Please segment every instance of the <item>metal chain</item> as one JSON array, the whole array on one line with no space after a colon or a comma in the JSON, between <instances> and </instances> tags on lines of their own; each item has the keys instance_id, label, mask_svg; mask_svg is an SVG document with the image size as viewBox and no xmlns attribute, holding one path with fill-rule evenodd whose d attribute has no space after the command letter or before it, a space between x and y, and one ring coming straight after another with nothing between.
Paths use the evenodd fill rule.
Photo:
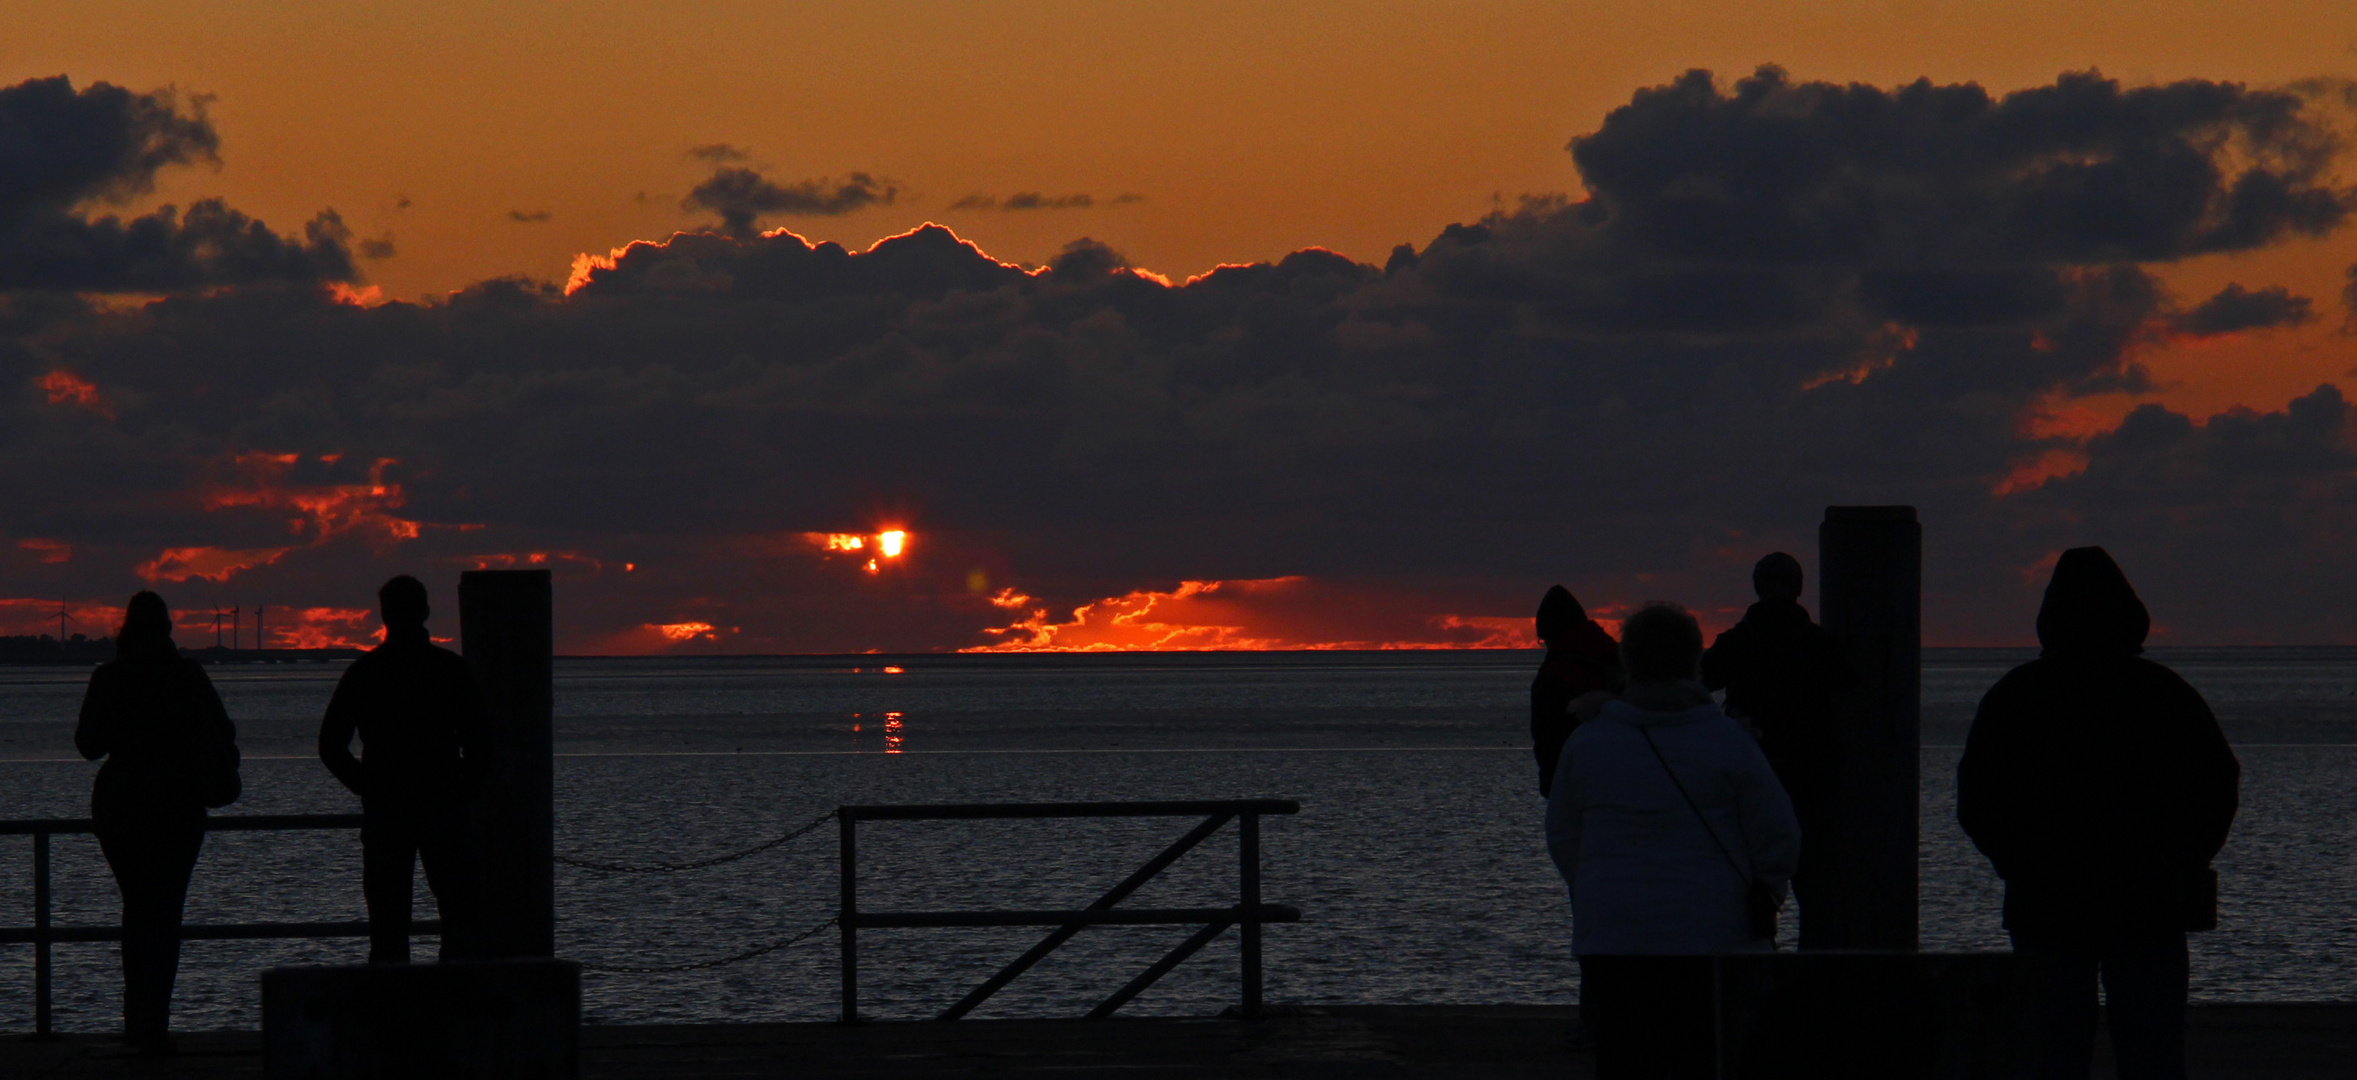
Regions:
<instances>
[{"instance_id":1,"label":"metal chain","mask_svg":"<svg viewBox=\"0 0 2357 1080\"><path fill-rule=\"evenodd\" d=\"M721 856L686 862L658 862L643 864L609 863L558 854L553 857L556 862L581 869L614 873L666 873L701 869L741 860L788 843L810 833L837 816L835 811L827 811L805 825L777 838L744 850Z\"/></svg>"},{"instance_id":2,"label":"metal chain","mask_svg":"<svg viewBox=\"0 0 2357 1080\"><path fill-rule=\"evenodd\" d=\"M578 961L584 970L597 972L639 974L660 974L679 973L719 967L751 959L796 946L837 925L838 919L831 918L811 928L784 940L758 946L727 956L675 965L645 966L608 964L591 961Z\"/></svg>"}]
</instances>

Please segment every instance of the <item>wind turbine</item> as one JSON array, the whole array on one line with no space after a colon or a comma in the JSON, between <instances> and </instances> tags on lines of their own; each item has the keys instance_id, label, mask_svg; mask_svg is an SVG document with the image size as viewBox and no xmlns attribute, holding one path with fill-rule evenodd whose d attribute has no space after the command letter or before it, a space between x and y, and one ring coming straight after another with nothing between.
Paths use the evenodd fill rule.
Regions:
<instances>
[{"instance_id":1,"label":"wind turbine","mask_svg":"<svg viewBox=\"0 0 2357 1080\"><path fill-rule=\"evenodd\" d=\"M60 606L55 615L59 622L59 630L57 639L62 645L67 639L67 625L69 621L73 621L68 611L66 600L61 596Z\"/></svg>"},{"instance_id":2,"label":"wind turbine","mask_svg":"<svg viewBox=\"0 0 2357 1080\"><path fill-rule=\"evenodd\" d=\"M254 610L256 621L255 647L257 651L266 648L266 643L264 637L264 606L258 604Z\"/></svg>"}]
</instances>

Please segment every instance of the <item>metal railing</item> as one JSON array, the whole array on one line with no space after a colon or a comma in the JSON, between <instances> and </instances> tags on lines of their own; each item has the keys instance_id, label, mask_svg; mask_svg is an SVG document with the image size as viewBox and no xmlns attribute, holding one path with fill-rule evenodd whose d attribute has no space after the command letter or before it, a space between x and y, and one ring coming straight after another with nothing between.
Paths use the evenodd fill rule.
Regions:
<instances>
[{"instance_id":1,"label":"metal railing","mask_svg":"<svg viewBox=\"0 0 2357 1080\"><path fill-rule=\"evenodd\" d=\"M102 942L123 940L120 926L53 926L51 920L51 836L95 833L95 823L90 819L0 820L0 835L28 835L32 838L34 922L31 927L0 927L0 944L33 944L35 951L34 965L36 1038L52 1038L52 944L60 942ZM212 940L367 937L370 925L366 920L334 922L183 924L181 940ZM302 814L207 817L205 827L208 832L355 829L362 827L362 814ZM412 936L438 936L442 925L439 920L422 920L411 923Z\"/></svg>"},{"instance_id":2,"label":"metal railing","mask_svg":"<svg viewBox=\"0 0 2357 1080\"><path fill-rule=\"evenodd\" d=\"M1241 928L1241 1015L1255 1018L1262 1008L1262 924L1299 921L1298 908L1262 903L1258 821L1262 814L1291 815L1300 809L1294 800L1202 800L1198 801L844 806L839 808L840 850L841 1013L844 1023L858 1023L857 930L864 929L937 927L1050 926L1054 931L937 1016L939 1020L958 1020L1087 925L1203 925L1199 930L1089 1012L1090 1020L1108 1017L1233 925ZM856 827L862 821L948 820L1200 816L1205 820L1084 909L899 912L860 912L857 902ZM1232 820L1238 821L1238 902L1232 907L1145 909L1115 909L1117 904Z\"/></svg>"}]
</instances>

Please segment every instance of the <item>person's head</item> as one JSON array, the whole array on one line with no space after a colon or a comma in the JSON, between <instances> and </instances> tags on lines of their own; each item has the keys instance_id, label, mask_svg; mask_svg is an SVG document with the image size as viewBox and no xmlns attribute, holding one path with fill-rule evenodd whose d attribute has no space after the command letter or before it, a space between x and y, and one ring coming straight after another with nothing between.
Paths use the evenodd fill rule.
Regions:
<instances>
[{"instance_id":1,"label":"person's head","mask_svg":"<svg viewBox=\"0 0 2357 1080\"><path fill-rule=\"evenodd\" d=\"M423 584L414 577L404 574L390 579L378 591L380 615L385 626L389 629L423 626L430 614L427 592Z\"/></svg>"},{"instance_id":2,"label":"person's head","mask_svg":"<svg viewBox=\"0 0 2357 1080\"><path fill-rule=\"evenodd\" d=\"M171 641L172 622L169 610L163 599L156 593L144 590L135 594L126 605L124 618L117 635L117 642L154 643Z\"/></svg>"},{"instance_id":3,"label":"person's head","mask_svg":"<svg viewBox=\"0 0 2357 1080\"><path fill-rule=\"evenodd\" d=\"M1535 630L1537 637L1543 642L1553 642L1567 634L1577 625L1587 619L1584 609L1572 594L1561 585L1554 585L1546 592L1536 613Z\"/></svg>"},{"instance_id":4,"label":"person's head","mask_svg":"<svg viewBox=\"0 0 2357 1080\"><path fill-rule=\"evenodd\" d=\"M1791 555L1783 552L1775 552L1762 557L1753 567L1752 578L1756 595L1762 600L1797 601L1803 590L1803 570L1799 561Z\"/></svg>"},{"instance_id":5,"label":"person's head","mask_svg":"<svg viewBox=\"0 0 2357 1080\"><path fill-rule=\"evenodd\" d=\"M2150 628L2149 612L2115 561L2104 548L2092 546L2069 549L2060 554L2037 617L2036 632L2044 649L2067 653L2139 653Z\"/></svg>"},{"instance_id":6,"label":"person's head","mask_svg":"<svg viewBox=\"0 0 2357 1080\"><path fill-rule=\"evenodd\" d=\"M1696 619L1681 606L1654 600L1623 621L1621 628L1621 655L1629 683L1669 683L1695 678L1703 647L1702 634Z\"/></svg>"}]
</instances>

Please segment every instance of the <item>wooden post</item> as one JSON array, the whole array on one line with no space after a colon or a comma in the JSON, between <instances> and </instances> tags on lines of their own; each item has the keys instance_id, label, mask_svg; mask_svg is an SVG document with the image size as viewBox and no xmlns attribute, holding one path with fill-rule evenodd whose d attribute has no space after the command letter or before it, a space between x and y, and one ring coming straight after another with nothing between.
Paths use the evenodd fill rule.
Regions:
<instances>
[{"instance_id":1,"label":"wooden post","mask_svg":"<svg viewBox=\"0 0 2357 1080\"><path fill-rule=\"evenodd\" d=\"M553 626L551 577L547 570L463 572L459 586L462 650L482 686L493 729L493 770L480 802L484 859L484 915L482 952L495 957L550 957L554 955L553 792Z\"/></svg>"},{"instance_id":2,"label":"wooden post","mask_svg":"<svg viewBox=\"0 0 2357 1080\"><path fill-rule=\"evenodd\" d=\"M1828 507L1820 532L1819 593L1821 619L1858 675L1857 685L1836 700L1840 832L1833 840L1836 851L1833 933L1825 948L1917 949L1920 755L1920 635L1921 527L1912 506Z\"/></svg>"}]
</instances>

